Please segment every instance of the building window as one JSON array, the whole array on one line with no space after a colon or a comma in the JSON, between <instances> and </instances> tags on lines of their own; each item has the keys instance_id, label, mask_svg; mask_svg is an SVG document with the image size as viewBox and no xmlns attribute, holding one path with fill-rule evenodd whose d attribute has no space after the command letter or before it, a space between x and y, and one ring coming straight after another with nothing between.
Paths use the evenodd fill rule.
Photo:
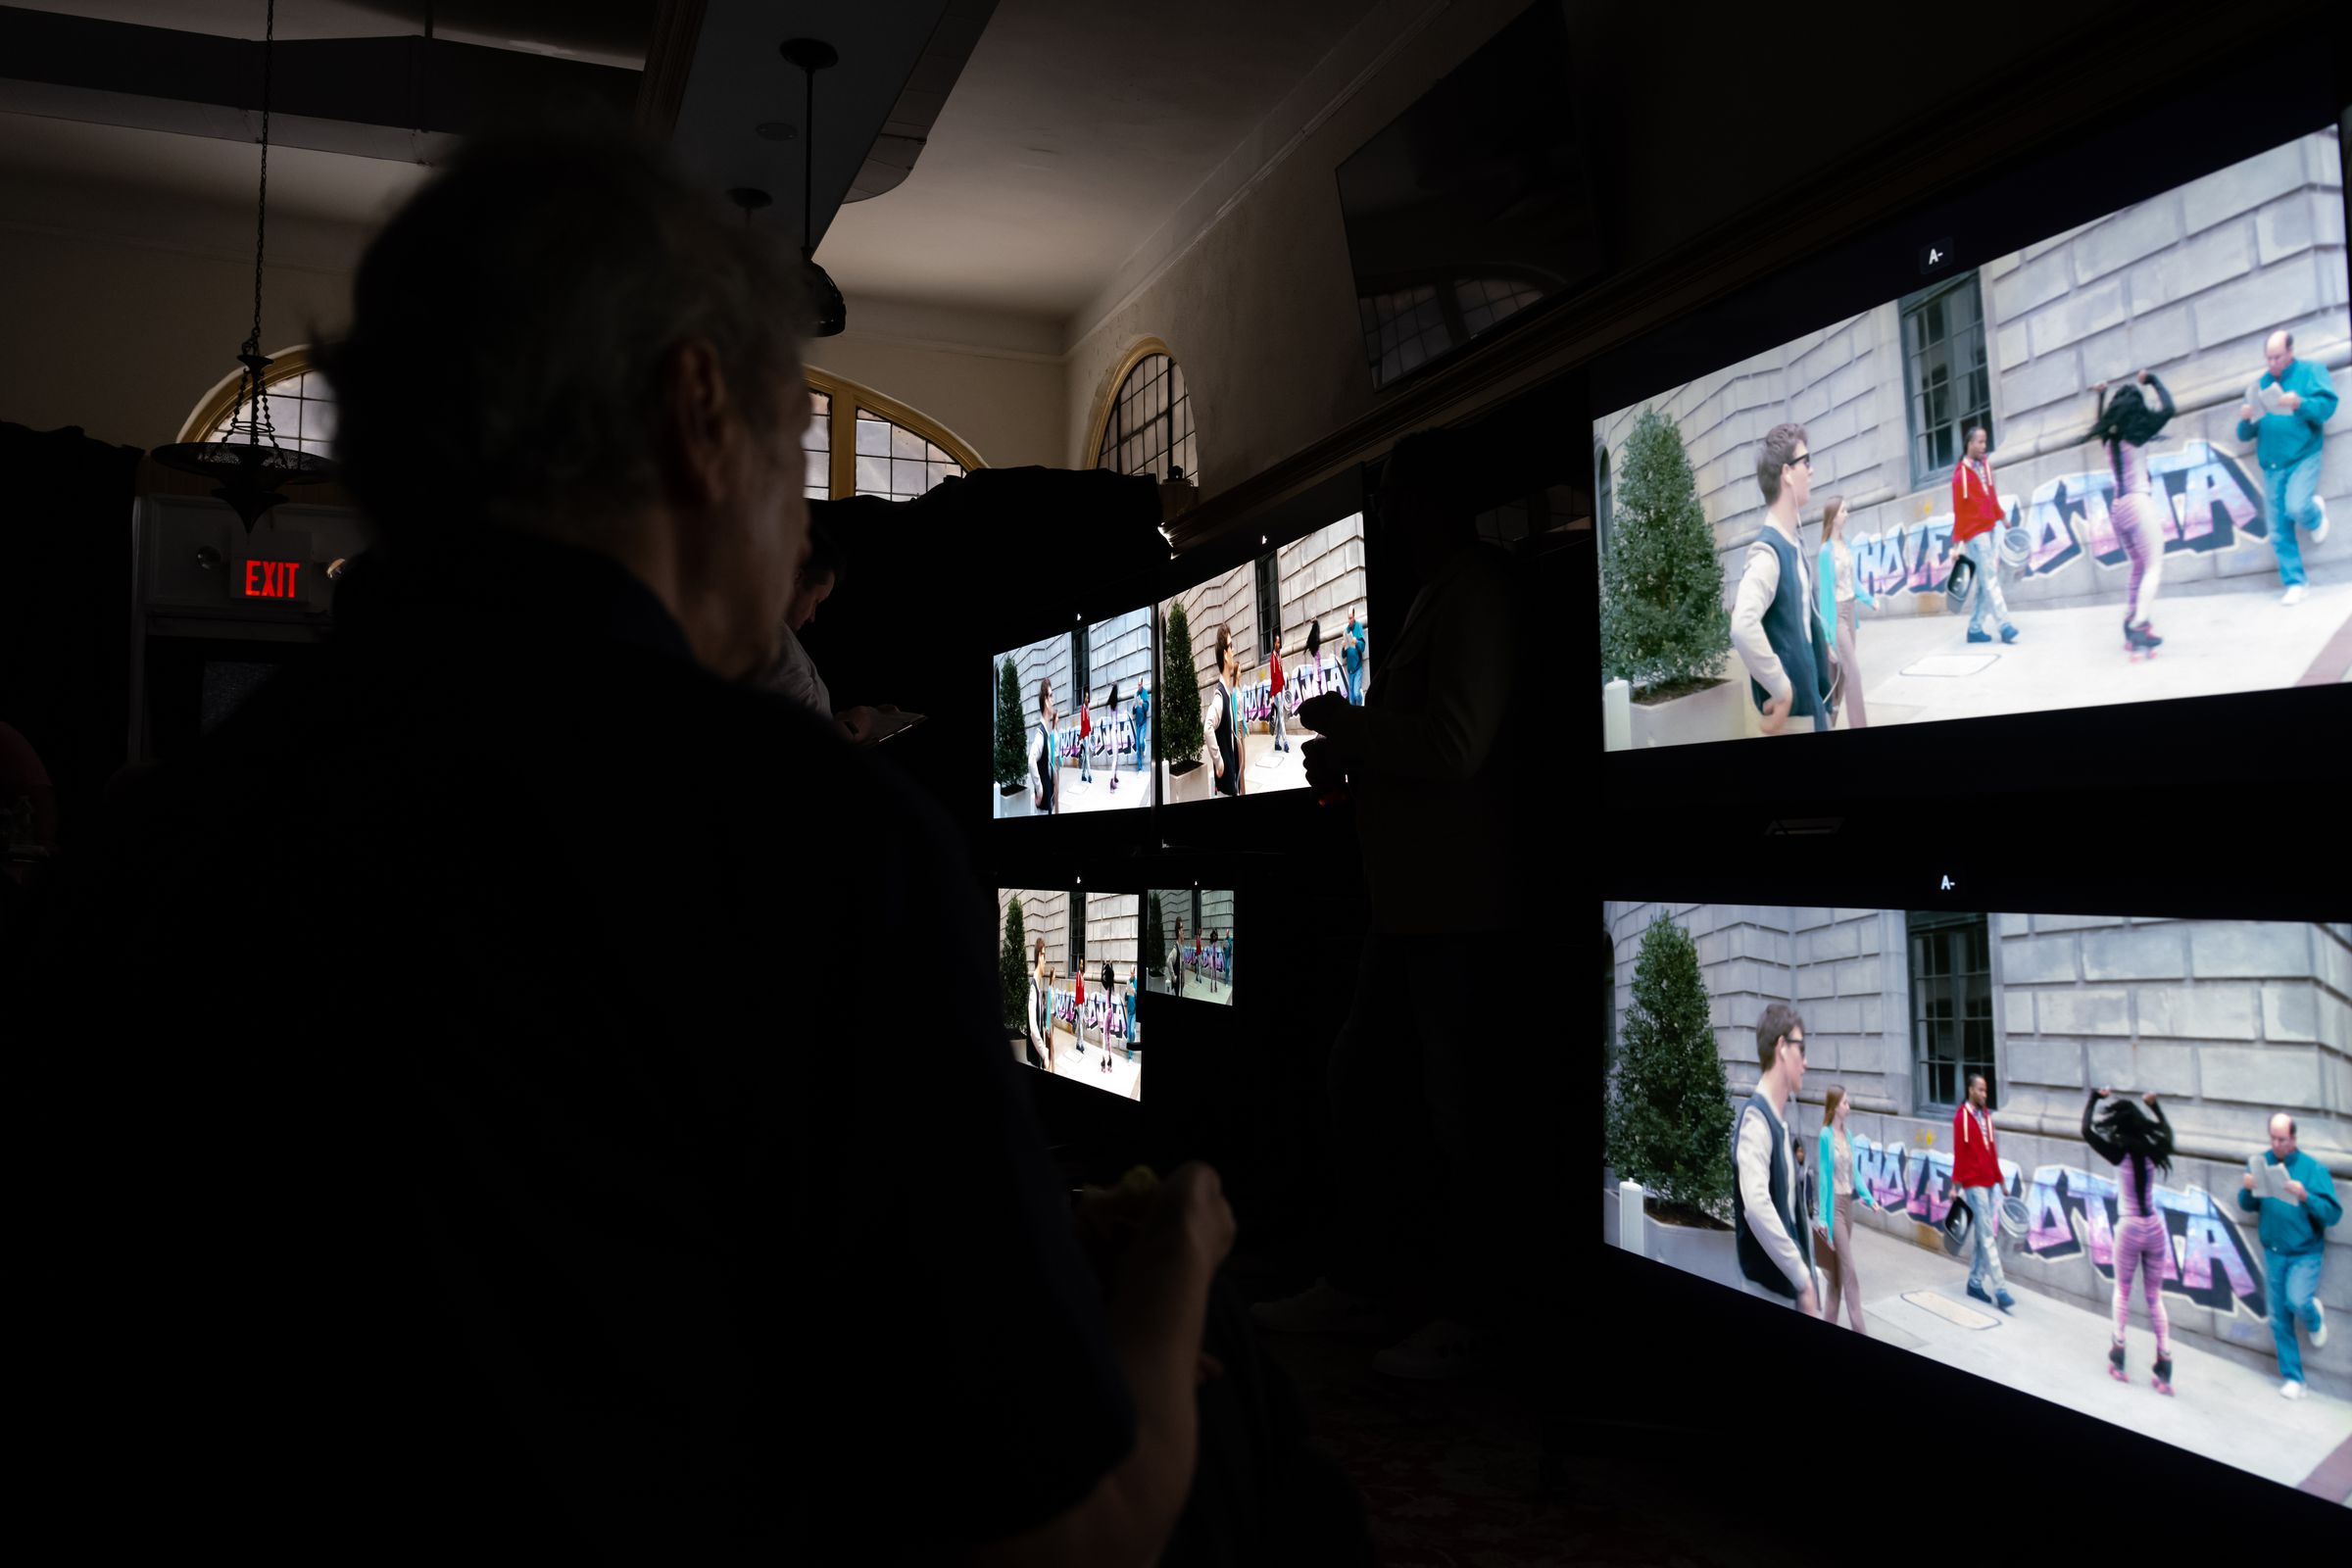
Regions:
<instances>
[{"instance_id":1,"label":"building window","mask_svg":"<svg viewBox=\"0 0 2352 1568\"><path fill-rule=\"evenodd\" d=\"M825 500L831 498L831 410L833 401L828 393L811 388L811 417L804 435L802 444L806 457L805 494L808 500Z\"/></svg>"},{"instance_id":2,"label":"building window","mask_svg":"<svg viewBox=\"0 0 2352 1568\"><path fill-rule=\"evenodd\" d=\"M1081 698L1091 690L1092 683L1090 628L1082 624L1071 633L1071 679L1073 692Z\"/></svg>"},{"instance_id":3,"label":"building window","mask_svg":"<svg viewBox=\"0 0 2352 1568\"><path fill-rule=\"evenodd\" d=\"M811 367L806 373L812 397L811 423L803 441L810 462L806 489L810 499L840 499L856 496L874 496L903 501L922 495L945 479L985 466L978 453L931 417L871 389Z\"/></svg>"},{"instance_id":4,"label":"building window","mask_svg":"<svg viewBox=\"0 0 2352 1568\"><path fill-rule=\"evenodd\" d=\"M1270 551L1258 558L1255 566L1255 604L1256 649L1270 656L1282 628L1282 611L1277 552Z\"/></svg>"},{"instance_id":5,"label":"building window","mask_svg":"<svg viewBox=\"0 0 2352 1568\"><path fill-rule=\"evenodd\" d=\"M1994 1061L1993 1003L1987 921L1985 915L1913 911L1907 915L1915 1096L1923 1109L1949 1109L1962 1102L1970 1076L1982 1072L1996 1098L1999 1086Z\"/></svg>"},{"instance_id":6,"label":"building window","mask_svg":"<svg viewBox=\"0 0 2352 1568\"><path fill-rule=\"evenodd\" d=\"M275 445L323 457L332 457L336 408L324 376L312 370L309 346L300 345L272 354L263 381L264 398ZM239 405L245 376L242 369L217 383L184 423L178 439L183 443L228 440L232 421L241 417L250 423L254 411Z\"/></svg>"},{"instance_id":7,"label":"building window","mask_svg":"<svg viewBox=\"0 0 2352 1568\"><path fill-rule=\"evenodd\" d=\"M1150 474L1166 481L1174 467L1180 467L1186 477L1198 483L1199 473L1192 409L1183 373L1163 345L1150 339L1134 352L1109 401L1098 418L1094 466L1130 475Z\"/></svg>"},{"instance_id":8,"label":"building window","mask_svg":"<svg viewBox=\"0 0 2352 1568\"><path fill-rule=\"evenodd\" d=\"M1083 973L1086 953L1085 938L1085 915L1083 895L1071 900L1072 906L1068 923L1068 950L1070 972L1073 978Z\"/></svg>"},{"instance_id":9,"label":"building window","mask_svg":"<svg viewBox=\"0 0 2352 1568\"><path fill-rule=\"evenodd\" d=\"M1908 421L1912 446L1914 486L1923 487L1947 474L1964 453L1966 429L1982 423L1990 431L1989 368L1979 276L1972 272L1903 300L1900 305Z\"/></svg>"}]
</instances>

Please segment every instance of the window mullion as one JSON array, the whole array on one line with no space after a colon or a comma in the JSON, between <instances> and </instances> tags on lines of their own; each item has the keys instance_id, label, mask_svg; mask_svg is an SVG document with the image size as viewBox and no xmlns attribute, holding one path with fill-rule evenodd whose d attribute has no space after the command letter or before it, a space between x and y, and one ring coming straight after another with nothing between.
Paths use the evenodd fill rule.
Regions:
<instances>
[{"instance_id":1,"label":"window mullion","mask_svg":"<svg viewBox=\"0 0 2352 1568\"><path fill-rule=\"evenodd\" d=\"M838 390L833 396L830 409L831 430L828 482L831 497L836 500L846 499L856 495L856 433L857 404L854 398Z\"/></svg>"}]
</instances>

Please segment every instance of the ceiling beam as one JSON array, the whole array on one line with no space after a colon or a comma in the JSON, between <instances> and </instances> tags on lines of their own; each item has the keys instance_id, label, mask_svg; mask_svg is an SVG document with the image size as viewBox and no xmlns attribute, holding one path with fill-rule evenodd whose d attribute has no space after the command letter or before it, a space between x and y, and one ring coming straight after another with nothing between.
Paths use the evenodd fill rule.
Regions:
<instances>
[{"instance_id":1,"label":"ceiling beam","mask_svg":"<svg viewBox=\"0 0 2352 1568\"><path fill-rule=\"evenodd\" d=\"M465 136L514 118L518 105L594 103L625 119L636 101L641 73L508 50L416 37L280 40L271 45L271 140L281 145L405 162L438 163ZM241 141L258 141L263 43L0 6L0 111Z\"/></svg>"}]
</instances>

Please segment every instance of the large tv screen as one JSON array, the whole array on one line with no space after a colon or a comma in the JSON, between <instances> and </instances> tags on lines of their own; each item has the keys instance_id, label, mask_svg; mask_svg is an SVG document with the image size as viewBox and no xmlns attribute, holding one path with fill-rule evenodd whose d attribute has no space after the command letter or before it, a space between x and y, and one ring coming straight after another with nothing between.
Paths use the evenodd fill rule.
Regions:
<instances>
[{"instance_id":1,"label":"large tv screen","mask_svg":"<svg viewBox=\"0 0 2352 1568\"><path fill-rule=\"evenodd\" d=\"M1137 894L1001 888L998 897L1004 1009L1017 1061L1127 1099L1140 1100L1142 1064L1138 993L1144 931L1143 899Z\"/></svg>"},{"instance_id":2,"label":"large tv screen","mask_svg":"<svg viewBox=\"0 0 2352 1568\"><path fill-rule=\"evenodd\" d=\"M1194 889L1156 890L1146 896L1143 957L1147 988L1152 992L1177 998L1230 1004L1233 995L1235 892L1231 889Z\"/></svg>"},{"instance_id":3,"label":"large tv screen","mask_svg":"<svg viewBox=\"0 0 2352 1568\"><path fill-rule=\"evenodd\" d=\"M1152 719L1159 732L1154 747L1163 801L1178 804L1305 788L1306 780L1298 749L1314 736L1298 722L1298 708L1313 696L1333 693L1360 706L1372 672L1361 513L1349 514L1195 585L1160 605L1161 682Z\"/></svg>"},{"instance_id":4,"label":"large tv screen","mask_svg":"<svg viewBox=\"0 0 2352 1568\"><path fill-rule=\"evenodd\" d=\"M1539 0L1338 168L1337 183L1356 288L1364 353L1376 386L1386 386L1603 270L1605 256L1570 77L1569 29L1563 0Z\"/></svg>"},{"instance_id":5,"label":"large tv screen","mask_svg":"<svg viewBox=\"0 0 2352 1568\"><path fill-rule=\"evenodd\" d=\"M2328 1333L2352 1252L2340 1203L2352 1190L2352 1101L2345 1094L2352 1031L2352 926L2307 922L1623 902L1604 904L1610 981L1603 1235L1607 1244L1818 1320L1823 1335L1858 1334L2294 1488L2352 1440L2352 1336ZM1821 1375L1837 1380L1836 1340L1824 1338Z\"/></svg>"},{"instance_id":6,"label":"large tv screen","mask_svg":"<svg viewBox=\"0 0 2352 1568\"><path fill-rule=\"evenodd\" d=\"M1600 532L1603 682L1610 747L1665 746L2266 690L2340 680L2352 666L2352 541L2328 530L2352 489L2352 455L2337 405L2352 360L2338 130L2330 126L1951 275L1599 417L1593 427Z\"/></svg>"},{"instance_id":7,"label":"large tv screen","mask_svg":"<svg viewBox=\"0 0 2352 1568\"><path fill-rule=\"evenodd\" d=\"M993 662L996 719L994 734L994 815L999 819L1138 808L1151 806L1151 775L1143 766L1152 694L1152 611L1142 608L1000 654Z\"/></svg>"}]
</instances>

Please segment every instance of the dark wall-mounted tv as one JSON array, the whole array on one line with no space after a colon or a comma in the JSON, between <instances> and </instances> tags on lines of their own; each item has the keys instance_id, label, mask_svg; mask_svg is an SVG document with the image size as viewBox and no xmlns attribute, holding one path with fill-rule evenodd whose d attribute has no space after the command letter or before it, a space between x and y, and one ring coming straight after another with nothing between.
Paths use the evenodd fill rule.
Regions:
<instances>
[{"instance_id":1,"label":"dark wall-mounted tv","mask_svg":"<svg viewBox=\"0 0 2352 1568\"><path fill-rule=\"evenodd\" d=\"M1543 302L1594 278L1605 270L1605 255L1591 194L1586 146L1570 91L1568 24L1563 0L1539 0L1341 165L1337 176L1368 364L1376 386L1387 387Z\"/></svg>"}]
</instances>

